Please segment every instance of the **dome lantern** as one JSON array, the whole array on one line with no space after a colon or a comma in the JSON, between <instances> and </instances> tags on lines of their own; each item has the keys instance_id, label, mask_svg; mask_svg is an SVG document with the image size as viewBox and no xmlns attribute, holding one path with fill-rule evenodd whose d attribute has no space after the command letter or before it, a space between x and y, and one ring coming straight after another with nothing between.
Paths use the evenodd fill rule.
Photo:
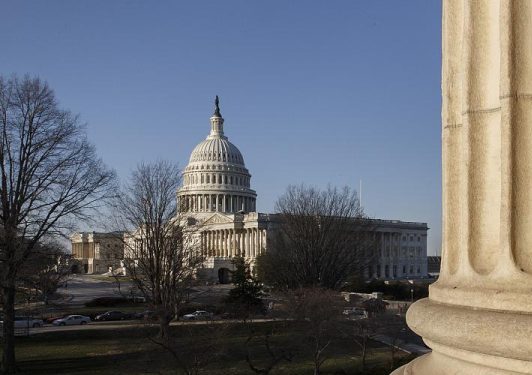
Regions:
<instances>
[{"instance_id":1,"label":"dome lantern","mask_svg":"<svg viewBox=\"0 0 532 375\"><path fill-rule=\"evenodd\" d=\"M211 131L209 137L210 138L225 138L223 130L223 126L224 120L220 112L219 103L219 99L218 95L216 95L215 100L215 109L213 114L211 118L210 117L211 125Z\"/></svg>"}]
</instances>

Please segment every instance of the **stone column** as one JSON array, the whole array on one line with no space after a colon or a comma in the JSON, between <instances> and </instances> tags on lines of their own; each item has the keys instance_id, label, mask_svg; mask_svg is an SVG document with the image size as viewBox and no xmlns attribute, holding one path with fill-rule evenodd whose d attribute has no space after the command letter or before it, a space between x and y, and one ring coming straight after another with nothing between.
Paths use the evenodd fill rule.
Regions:
<instances>
[{"instance_id":1,"label":"stone column","mask_svg":"<svg viewBox=\"0 0 532 375\"><path fill-rule=\"evenodd\" d=\"M224 232L223 230L219 230L219 257L223 257L224 255Z\"/></svg>"},{"instance_id":2,"label":"stone column","mask_svg":"<svg viewBox=\"0 0 532 375\"><path fill-rule=\"evenodd\" d=\"M206 231L207 237L207 251L206 256L210 256L211 254L210 255L211 243L211 233L209 230L207 233Z\"/></svg>"},{"instance_id":3,"label":"stone column","mask_svg":"<svg viewBox=\"0 0 532 375\"><path fill-rule=\"evenodd\" d=\"M433 375L462 374L502 375L507 374L532 374L532 72L532 0L443 0L443 98L442 119L443 181L443 210L442 267L439 280L430 287L429 298L418 301L408 311L407 320L410 327L421 336L433 351L397 370L392 374Z\"/></svg>"},{"instance_id":4,"label":"stone column","mask_svg":"<svg viewBox=\"0 0 532 375\"><path fill-rule=\"evenodd\" d=\"M216 257L219 257L219 248L220 238L219 231L217 230L213 233L215 233L215 248L214 253Z\"/></svg>"},{"instance_id":5,"label":"stone column","mask_svg":"<svg viewBox=\"0 0 532 375\"><path fill-rule=\"evenodd\" d=\"M262 253L262 230L260 229L258 229L258 255L261 255Z\"/></svg>"},{"instance_id":6,"label":"stone column","mask_svg":"<svg viewBox=\"0 0 532 375\"><path fill-rule=\"evenodd\" d=\"M250 257L254 257L255 255L256 248L255 245L255 231L254 229L250 229L250 246L251 250L250 253Z\"/></svg>"},{"instance_id":7,"label":"stone column","mask_svg":"<svg viewBox=\"0 0 532 375\"><path fill-rule=\"evenodd\" d=\"M228 230L224 230L224 256L227 257L229 256L229 232Z\"/></svg>"},{"instance_id":8,"label":"stone column","mask_svg":"<svg viewBox=\"0 0 532 375\"><path fill-rule=\"evenodd\" d=\"M228 249L228 243L227 236L228 238L227 230L223 230L223 256L226 257L227 257Z\"/></svg>"},{"instance_id":9,"label":"stone column","mask_svg":"<svg viewBox=\"0 0 532 375\"><path fill-rule=\"evenodd\" d=\"M246 239L246 231L245 228L242 232L241 237L241 248L242 254L240 255L245 256L243 255L247 256Z\"/></svg>"},{"instance_id":10,"label":"stone column","mask_svg":"<svg viewBox=\"0 0 532 375\"><path fill-rule=\"evenodd\" d=\"M242 229L240 229L238 235L237 233L238 239L238 243L239 253L240 251L239 256L242 256L244 250L243 237Z\"/></svg>"},{"instance_id":11,"label":"stone column","mask_svg":"<svg viewBox=\"0 0 532 375\"><path fill-rule=\"evenodd\" d=\"M228 257L232 257L233 249L233 239L232 235L233 233L231 229L230 229L227 231L228 235Z\"/></svg>"},{"instance_id":12,"label":"stone column","mask_svg":"<svg viewBox=\"0 0 532 375\"><path fill-rule=\"evenodd\" d=\"M252 250L251 247L251 232L248 228L246 231L246 258L249 258L251 255Z\"/></svg>"}]
</instances>

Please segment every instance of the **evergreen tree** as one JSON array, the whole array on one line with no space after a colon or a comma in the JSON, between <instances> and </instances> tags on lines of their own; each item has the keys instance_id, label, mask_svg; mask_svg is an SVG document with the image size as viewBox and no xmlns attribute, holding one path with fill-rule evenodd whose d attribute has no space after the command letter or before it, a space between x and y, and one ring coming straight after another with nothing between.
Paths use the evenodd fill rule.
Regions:
<instances>
[{"instance_id":1,"label":"evergreen tree","mask_svg":"<svg viewBox=\"0 0 532 375\"><path fill-rule=\"evenodd\" d=\"M228 295L225 300L229 307L233 312L246 317L251 313L262 311L263 304L262 297L265 296L262 285L251 273L250 267L243 257L237 257L232 262L235 269L231 272L234 288L230 290Z\"/></svg>"}]
</instances>

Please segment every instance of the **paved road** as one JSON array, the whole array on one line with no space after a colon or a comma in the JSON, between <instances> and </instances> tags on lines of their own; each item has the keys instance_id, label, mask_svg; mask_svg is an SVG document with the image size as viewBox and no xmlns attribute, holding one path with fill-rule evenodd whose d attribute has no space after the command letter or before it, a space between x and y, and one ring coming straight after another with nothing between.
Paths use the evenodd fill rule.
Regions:
<instances>
[{"instance_id":1,"label":"paved road","mask_svg":"<svg viewBox=\"0 0 532 375\"><path fill-rule=\"evenodd\" d=\"M84 325L60 326L48 325L38 328L29 328L30 335L54 332L74 331L95 330L117 330L138 327L144 327L149 326L156 327L157 323L146 322L138 320L130 320L126 321L104 322L94 322ZM211 321L175 321L170 323L171 326L186 325L220 324L242 322L239 320L215 320ZM276 319L254 319L253 322L264 322L273 321Z\"/></svg>"},{"instance_id":2,"label":"paved road","mask_svg":"<svg viewBox=\"0 0 532 375\"><path fill-rule=\"evenodd\" d=\"M98 275L74 275L68 282L66 287L59 288L58 293L64 296L61 303L76 307L81 307L87 302L100 297L108 297L129 295L133 284L129 281L123 281L117 282L115 278ZM229 284L225 285L216 285L194 286L191 290L190 297L190 301L205 304L216 304L224 297L233 286Z\"/></svg>"},{"instance_id":3,"label":"paved road","mask_svg":"<svg viewBox=\"0 0 532 375\"><path fill-rule=\"evenodd\" d=\"M121 296L118 288L119 284L112 278L107 279L109 280L102 279L102 276L83 275L73 275L71 279L67 282L67 287L62 287L58 289L58 292L64 296L63 302L69 305L78 306L84 305L87 302L99 297L104 297ZM132 285L131 282L125 281L120 281L120 289L123 293L127 293Z\"/></svg>"}]
</instances>

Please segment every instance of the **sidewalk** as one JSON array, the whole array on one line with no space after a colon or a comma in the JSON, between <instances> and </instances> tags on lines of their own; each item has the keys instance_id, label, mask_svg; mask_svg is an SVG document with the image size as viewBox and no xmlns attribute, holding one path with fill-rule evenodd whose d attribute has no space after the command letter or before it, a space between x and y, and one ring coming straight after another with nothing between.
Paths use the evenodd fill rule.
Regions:
<instances>
[{"instance_id":1,"label":"sidewalk","mask_svg":"<svg viewBox=\"0 0 532 375\"><path fill-rule=\"evenodd\" d=\"M431 352L431 349L417 344L405 342L403 340L397 339L394 342L394 339L388 336L384 335L376 335L371 338L374 340L383 343L387 345L396 347L398 349L410 354L425 354Z\"/></svg>"}]
</instances>

